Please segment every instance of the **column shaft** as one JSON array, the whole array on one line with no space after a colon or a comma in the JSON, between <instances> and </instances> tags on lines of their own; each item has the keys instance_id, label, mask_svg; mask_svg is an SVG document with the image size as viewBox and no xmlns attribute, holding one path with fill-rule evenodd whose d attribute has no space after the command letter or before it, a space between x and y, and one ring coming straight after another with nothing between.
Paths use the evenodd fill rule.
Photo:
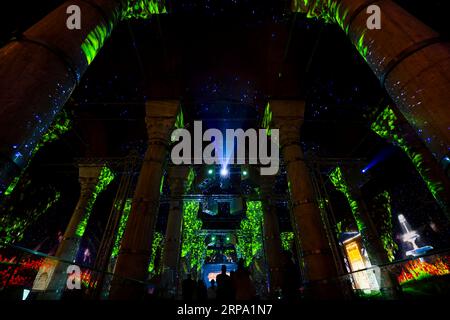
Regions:
<instances>
[{"instance_id":1,"label":"column shaft","mask_svg":"<svg viewBox=\"0 0 450 320\"><path fill-rule=\"evenodd\" d=\"M271 101L270 105L273 113L273 128L280 128L280 146L286 167L291 199L293 226L301 248L301 254L305 268L305 283L309 295L313 298L337 298L340 294L336 285L328 281L337 275L336 267L325 231L322 223L320 210L315 200L312 184L307 167L303 158L303 152L300 145L300 129L303 122L304 106L304 101Z\"/></svg>"},{"instance_id":2,"label":"column shaft","mask_svg":"<svg viewBox=\"0 0 450 320\"><path fill-rule=\"evenodd\" d=\"M448 154L450 143L450 114L447 109L450 99L450 44L443 41L438 34L392 1L388 0L373 1L349 0L315 0L307 1L293 0L294 11L308 13L308 16L324 18L328 22L333 22L339 24L349 37L387 91L402 113L437 160L443 165ZM367 23L369 16L365 11L369 4L376 4L381 10L381 29L368 30Z\"/></svg>"},{"instance_id":3,"label":"column shaft","mask_svg":"<svg viewBox=\"0 0 450 320\"><path fill-rule=\"evenodd\" d=\"M422 140L420 140L416 133L395 106L388 106L380 113L375 121L371 124L371 129L380 136L386 139L391 143L399 147L409 158L426 185L428 189L448 218L450 214L450 181L431 153L426 147Z\"/></svg>"},{"instance_id":4,"label":"column shaft","mask_svg":"<svg viewBox=\"0 0 450 320\"><path fill-rule=\"evenodd\" d=\"M171 298L176 296L179 278L178 268L181 251L181 242L183 218L183 202L181 198L185 191L186 187L186 182L188 171L188 167L172 167L169 173L169 182L171 194L171 199L167 225L166 229L164 250L162 262L163 268L163 286L165 290L166 296Z\"/></svg>"},{"instance_id":5,"label":"column shaft","mask_svg":"<svg viewBox=\"0 0 450 320\"><path fill-rule=\"evenodd\" d=\"M63 239L59 245L56 253L56 257L62 260L70 262L75 262L82 236L77 232L80 225L85 217L89 202L92 197L101 172L102 166L79 165L79 180L81 187L80 196L76 207L64 234ZM38 297L41 299L56 300L61 298L63 292L66 284L68 263L57 262L53 274L46 291Z\"/></svg>"},{"instance_id":6,"label":"column shaft","mask_svg":"<svg viewBox=\"0 0 450 320\"><path fill-rule=\"evenodd\" d=\"M262 202L264 216L263 219L263 233L265 254L268 267L269 277L269 293L273 296L275 296L277 291L282 288L283 280L283 257L279 226L276 211L276 206L270 199L272 192L272 187L275 179L273 179L262 176L261 178Z\"/></svg>"},{"instance_id":7,"label":"column shaft","mask_svg":"<svg viewBox=\"0 0 450 320\"><path fill-rule=\"evenodd\" d=\"M179 101L152 101L147 103L147 113L146 120L149 139L149 143L142 166L134 196L132 206L126 228L123 237L115 269L115 276L110 293L110 299L130 299L142 297L144 287L130 281L126 279L146 281L148 274L148 266L150 258L155 224L159 208L160 184L167 154L170 134L179 110Z\"/></svg>"},{"instance_id":8,"label":"column shaft","mask_svg":"<svg viewBox=\"0 0 450 320\"><path fill-rule=\"evenodd\" d=\"M0 49L0 191L3 191L26 164L42 135L50 125L53 119L68 99L93 58L101 48L118 20L126 0L72 0L63 4L18 37ZM81 10L82 29L78 30L68 30L66 22L70 15L65 12L70 5L78 5Z\"/></svg>"},{"instance_id":9,"label":"column shaft","mask_svg":"<svg viewBox=\"0 0 450 320\"><path fill-rule=\"evenodd\" d=\"M372 265L380 266L389 263L388 255L383 246L380 235L377 231L376 227L371 217L368 209L359 191L353 190L353 195L358 204L359 209L359 214L362 224L361 230L360 231L364 246L370 259ZM383 297L389 299L393 299L398 298L399 293L398 290L398 286L396 278L391 274L387 268L382 268L380 272L379 284Z\"/></svg>"}]
</instances>

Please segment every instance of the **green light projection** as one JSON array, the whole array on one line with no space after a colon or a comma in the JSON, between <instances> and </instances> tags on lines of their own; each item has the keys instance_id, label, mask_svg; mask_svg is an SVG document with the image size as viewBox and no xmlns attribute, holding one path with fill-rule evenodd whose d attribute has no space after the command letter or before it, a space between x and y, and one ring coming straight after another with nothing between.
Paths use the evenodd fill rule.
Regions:
<instances>
[{"instance_id":1,"label":"green light projection","mask_svg":"<svg viewBox=\"0 0 450 320\"><path fill-rule=\"evenodd\" d=\"M361 219L360 209L357 202L353 197L351 193L348 185L343 176L341 168L338 166L331 172L329 176L332 183L336 189L344 194L347 199L357 226L359 232L362 234L365 228L364 224Z\"/></svg>"},{"instance_id":2,"label":"green light projection","mask_svg":"<svg viewBox=\"0 0 450 320\"><path fill-rule=\"evenodd\" d=\"M72 127L72 122L71 115L67 111L63 110L58 113L51 125L38 142L32 152L30 158L26 167L22 171L19 176L16 176L7 188L4 193L5 196L10 196L17 186L28 167L31 162L32 158L36 155L41 148L46 145L53 141L57 140L65 133L69 131Z\"/></svg>"},{"instance_id":3,"label":"green light projection","mask_svg":"<svg viewBox=\"0 0 450 320\"><path fill-rule=\"evenodd\" d=\"M261 127L267 130L266 132L269 137L271 134L271 130L270 128L273 116L270 106L270 103L268 102L265 109Z\"/></svg>"},{"instance_id":4,"label":"green light projection","mask_svg":"<svg viewBox=\"0 0 450 320\"><path fill-rule=\"evenodd\" d=\"M152 15L168 13L166 7L165 0L128 0L128 4L121 13L105 23L101 23L94 28L86 37L81 46L81 48L86 58L87 64L90 65L101 49L113 30L114 25L118 17L123 20L134 19L149 19Z\"/></svg>"},{"instance_id":5,"label":"green light projection","mask_svg":"<svg viewBox=\"0 0 450 320\"><path fill-rule=\"evenodd\" d=\"M89 33L84 41L81 46L81 48L86 58L87 64L90 65L100 50L103 46L107 38L108 38L113 27L112 22L108 26L102 23L96 27Z\"/></svg>"},{"instance_id":6,"label":"green light projection","mask_svg":"<svg viewBox=\"0 0 450 320\"><path fill-rule=\"evenodd\" d=\"M63 110L58 113L52 124L42 137L39 142L35 147L34 152L33 150L33 155L39 151L43 146L53 141L57 140L65 133L69 131L72 127L72 120L70 115L67 111Z\"/></svg>"},{"instance_id":7,"label":"green light projection","mask_svg":"<svg viewBox=\"0 0 450 320\"><path fill-rule=\"evenodd\" d=\"M160 266L160 268L156 268L156 258L158 254L158 250L159 251L159 255L160 261L161 261L163 254L164 242L164 238L163 234L159 232L155 232L154 235L152 243L152 248L148 270L150 274L150 276L156 275L161 273L162 269Z\"/></svg>"},{"instance_id":8,"label":"green light projection","mask_svg":"<svg viewBox=\"0 0 450 320\"><path fill-rule=\"evenodd\" d=\"M200 205L199 202L193 201L185 201L183 205L183 219L182 242L181 257L185 258L188 264L190 270L195 269L200 270L206 255L205 235L200 234L200 230L202 229L202 220L197 217L198 210Z\"/></svg>"},{"instance_id":9,"label":"green light projection","mask_svg":"<svg viewBox=\"0 0 450 320\"><path fill-rule=\"evenodd\" d=\"M125 10L123 14L123 19L149 19L152 15L161 14L167 14L168 12L166 6L165 0L128 0L128 6Z\"/></svg>"},{"instance_id":10,"label":"green light projection","mask_svg":"<svg viewBox=\"0 0 450 320\"><path fill-rule=\"evenodd\" d=\"M262 253L263 243L262 231L263 215L262 205L261 201L248 201L247 204L246 217L242 220L239 228L236 233L237 237L236 250L238 257L243 258L246 266L250 265L255 257L259 257Z\"/></svg>"},{"instance_id":11,"label":"green light projection","mask_svg":"<svg viewBox=\"0 0 450 320\"><path fill-rule=\"evenodd\" d=\"M104 166L101 170L98 181L92 194L86 206L84 215L82 220L77 227L76 234L79 238L83 236L87 226L89 218L97 198L99 194L103 192L112 181L114 179L114 175L112 171L108 167Z\"/></svg>"},{"instance_id":12,"label":"green light projection","mask_svg":"<svg viewBox=\"0 0 450 320\"><path fill-rule=\"evenodd\" d=\"M365 61L367 62L368 47L364 44L365 35L366 31L364 31L359 38L355 45L356 47L356 48Z\"/></svg>"},{"instance_id":13,"label":"green light projection","mask_svg":"<svg viewBox=\"0 0 450 320\"><path fill-rule=\"evenodd\" d=\"M163 192L165 179L165 175L163 174L161 178L160 185L160 193L162 196Z\"/></svg>"},{"instance_id":14,"label":"green light projection","mask_svg":"<svg viewBox=\"0 0 450 320\"><path fill-rule=\"evenodd\" d=\"M392 223L391 200L389 193L386 191L374 198L378 203L378 211L381 209L384 212L378 212L375 221L382 221L382 226L376 229L381 232L379 232L383 247L387 254L390 261L393 261L395 251L397 246L392 237L393 232L392 229ZM357 201L353 197L351 193L350 188L345 180L340 167L338 166L333 170L329 176L332 183L338 191L342 192L346 197L350 207L359 232L364 240L366 237L366 227L361 218L361 212Z\"/></svg>"},{"instance_id":15,"label":"green light projection","mask_svg":"<svg viewBox=\"0 0 450 320\"><path fill-rule=\"evenodd\" d=\"M185 124L184 123L184 114L182 109L180 109L179 113L177 115L175 123L175 128L180 129L184 128Z\"/></svg>"},{"instance_id":16,"label":"green light projection","mask_svg":"<svg viewBox=\"0 0 450 320\"><path fill-rule=\"evenodd\" d=\"M195 176L195 172L193 168L191 167L190 166L189 171L188 176L187 176L185 192L190 192L194 184Z\"/></svg>"},{"instance_id":17,"label":"green light projection","mask_svg":"<svg viewBox=\"0 0 450 320\"><path fill-rule=\"evenodd\" d=\"M392 209L391 204L392 200L390 195L388 191L384 191L373 198L374 205L371 211L372 215L378 219L372 219L377 222L376 226L379 232L383 246L387 254L388 258L390 262L394 261L395 257L395 253L398 248L397 244L393 238L393 226Z\"/></svg>"},{"instance_id":18,"label":"green light projection","mask_svg":"<svg viewBox=\"0 0 450 320\"><path fill-rule=\"evenodd\" d=\"M131 211L131 207L132 199L130 198L125 201L125 202L121 218L119 224L114 244L111 256L113 258L117 257L119 252L121 242L127 223L130 211ZM120 203L116 204L119 209L120 207Z\"/></svg>"},{"instance_id":19,"label":"green light projection","mask_svg":"<svg viewBox=\"0 0 450 320\"><path fill-rule=\"evenodd\" d=\"M314 18L319 19L328 24L333 23L337 24L348 36L350 26L346 22L349 15L349 10L342 7L342 2L337 0L292 0L292 10L295 12L304 13L309 18ZM358 38L358 40L354 44L363 59L367 61L368 46L365 43L365 30Z\"/></svg>"},{"instance_id":20,"label":"green light projection","mask_svg":"<svg viewBox=\"0 0 450 320\"><path fill-rule=\"evenodd\" d=\"M436 181L431 178L429 173L430 169L426 167L423 161L423 156L419 153L413 150L402 136L403 135L399 127L399 120L394 111L389 105L383 111L371 125L371 130L381 137L389 141L403 150L409 158L417 171L425 183L428 189L432 195L441 206L446 207L446 204L441 200L440 193L444 191L444 187L440 181Z\"/></svg>"},{"instance_id":21,"label":"green light projection","mask_svg":"<svg viewBox=\"0 0 450 320\"><path fill-rule=\"evenodd\" d=\"M53 195L41 202L30 211L26 211L25 215L17 216L13 216L11 211L15 210L13 206L9 207L9 214L2 214L0 217L0 246L7 244L11 244L15 242L19 241L23 239L24 233L29 226L33 224L36 220L47 212L60 198L60 192L55 191Z\"/></svg>"},{"instance_id":22,"label":"green light projection","mask_svg":"<svg viewBox=\"0 0 450 320\"><path fill-rule=\"evenodd\" d=\"M281 232L280 235L281 240L282 248L284 251L292 251L294 238L294 233L292 232Z\"/></svg>"},{"instance_id":23,"label":"green light projection","mask_svg":"<svg viewBox=\"0 0 450 320\"><path fill-rule=\"evenodd\" d=\"M14 179L7 188L4 193L7 196L11 195L12 193L16 187L22 176L22 174L19 174L21 175L15 177Z\"/></svg>"}]
</instances>

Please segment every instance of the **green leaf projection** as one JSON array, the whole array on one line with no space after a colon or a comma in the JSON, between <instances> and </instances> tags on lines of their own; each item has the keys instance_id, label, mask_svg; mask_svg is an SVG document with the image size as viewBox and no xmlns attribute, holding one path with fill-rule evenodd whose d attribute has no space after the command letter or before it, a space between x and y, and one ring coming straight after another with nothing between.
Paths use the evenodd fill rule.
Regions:
<instances>
[{"instance_id":1,"label":"green leaf projection","mask_svg":"<svg viewBox=\"0 0 450 320\"><path fill-rule=\"evenodd\" d=\"M175 128L180 129L184 128L185 127L184 118L184 114L182 109L180 109L180 111L177 115L175 123Z\"/></svg>"},{"instance_id":2,"label":"green leaf projection","mask_svg":"<svg viewBox=\"0 0 450 320\"><path fill-rule=\"evenodd\" d=\"M90 65L93 61L106 41L109 37L114 27L115 22L120 19L124 20L135 19L149 19L151 16L159 14L166 14L167 10L165 0L128 0L128 4L121 13L118 14L105 23L103 22L98 24L93 30L88 33L81 46L81 49L85 56L87 64Z\"/></svg>"},{"instance_id":3,"label":"green leaf projection","mask_svg":"<svg viewBox=\"0 0 450 320\"><path fill-rule=\"evenodd\" d=\"M352 195L349 187L343 176L342 171L340 167L337 167L329 174L330 180L336 189L344 194L348 202L357 226L359 232L362 233L365 227L361 219L360 209L358 203Z\"/></svg>"},{"instance_id":4,"label":"green leaf projection","mask_svg":"<svg viewBox=\"0 0 450 320\"><path fill-rule=\"evenodd\" d=\"M33 197L35 198L42 199L31 209L27 210L19 215L16 214L15 207L11 206L8 209L9 212L0 215L0 245L11 244L23 239L24 233L28 227L32 225L36 220L47 212L60 198L60 193L57 191L53 191L55 192L46 198L42 197Z\"/></svg>"},{"instance_id":5,"label":"green leaf projection","mask_svg":"<svg viewBox=\"0 0 450 320\"><path fill-rule=\"evenodd\" d=\"M4 194L7 196L11 195L14 190L19 182L22 176L22 174L20 175L15 177L11 183L9 185L5 191Z\"/></svg>"},{"instance_id":6,"label":"green leaf projection","mask_svg":"<svg viewBox=\"0 0 450 320\"><path fill-rule=\"evenodd\" d=\"M393 238L393 224L392 209L391 204L392 200L389 191L384 191L377 195L376 195L372 201L371 213L373 220L380 235L383 246L387 254L388 258L391 262L395 260L395 253L398 248L397 244Z\"/></svg>"},{"instance_id":7,"label":"green leaf projection","mask_svg":"<svg viewBox=\"0 0 450 320\"><path fill-rule=\"evenodd\" d=\"M164 190L165 177L164 173L161 178L160 185L159 191L160 189L160 195L162 195Z\"/></svg>"},{"instance_id":8,"label":"green leaf projection","mask_svg":"<svg viewBox=\"0 0 450 320\"><path fill-rule=\"evenodd\" d=\"M292 251L293 247L294 239L294 233L292 232L281 232L280 235L281 240L282 248L284 251Z\"/></svg>"},{"instance_id":9,"label":"green leaf projection","mask_svg":"<svg viewBox=\"0 0 450 320\"><path fill-rule=\"evenodd\" d=\"M394 256L397 246L392 237L393 231L391 205L391 199L389 193L386 191L377 196L373 201L376 205L376 209L372 210L371 215L373 221L379 221L375 223L377 232L380 236L383 247L387 254L390 261L394 261ZM359 204L353 196L340 167L336 167L329 176L332 183L336 189L344 194L348 202L358 229L363 239L366 239L366 228L367 227L362 220ZM370 245L366 240L364 245ZM374 214L376 210L376 216Z\"/></svg>"},{"instance_id":10,"label":"green leaf projection","mask_svg":"<svg viewBox=\"0 0 450 320\"><path fill-rule=\"evenodd\" d=\"M185 186L185 192L190 192L194 185L195 176L195 172L193 168L191 167L190 166L189 170Z\"/></svg>"},{"instance_id":11,"label":"green leaf projection","mask_svg":"<svg viewBox=\"0 0 450 320\"><path fill-rule=\"evenodd\" d=\"M123 210L119 224L114 244L111 256L113 258L117 257L119 252L121 242L127 223L130 211L131 211L131 207L132 199L130 198L125 201L125 202ZM119 207L120 207L120 204L115 204Z\"/></svg>"},{"instance_id":12,"label":"green leaf projection","mask_svg":"<svg viewBox=\"0 0 450 320\"><path fill-rule=\"evenodd\" d=\"M99 194L103 192L112 181L114 179L114 175L112 171L108 167L104 166L101 170L97 183L91 196L85 209L85 212L82 220L77 227L76 234L79 238L83 236L87 226L93 208Z\"/></svg>"},{"instance_id":13,"label":"green leaf projection","mask_svg":"<svg viewBox=\"0 0 450 320\"><path fill-rule=\"evenodd\" d=\"M371 125L371 130L373 131L381 137L387 140L402 149L409 158L426 185L426 186L432 195L438 202L441 206L445 207L447 205L442 200L440 195L444 190L442 183L439 181L433 180L430 176L430 168L427 168L423 160L423 156L411 148L403 136L401 129L399 127L399 120L394 111L389 105L383 111Z\"/></svg>"},{"instance_id":14,"label":"green leaf projection","mask_svg":"<svg viewBox=\"0 0 450 320\"><path fill-rule=\"evenodd\" d=\"M58 113L51 125L38 142L33 150L29 161L27 165L18 176L16 176L7 188L4 193L5 196L10 196L13 192L27 169L33 158L39 151L43 147L48 144L59 139L62 135L69 131L72 127L72 119L68 111L64 110Z\"/></svg>"},{"instance_id":15,"label":"green leaf projection","mask_svg":"<svg viewBox=\"0 0 450 320\"><path fill-rule=\"evenodd\" d=\"M72 127L72 120L69 112L63 110L58 113L49 129L46 131L34 149L33 154L37 153L43 146L49 143L57 140L65 133L69 131Z\"/></svg>"},{"instance_id":16,"label":"green leaf projection","mask_svg":"<svg viewBox=\"0 0 450 320\"><path fill-rule=\"evenodd\" d=\"M163 234L159 232L155 232L154 235L152 243L152 247L149 266L148 269L149 274L150 272L150 276L156 275L161 273L162 269L160 265L157 269L156 265L157 257L159 257L160 262L163 255L164 239L164 238Z\"/></svg>"},{"instance_id":17,"label":"green leaf projection","mask_svg":"<svg viewBox=\"0 0 450 320\"><path fill-rule=\"evenodd\" d=\"M81 48L86 58L87 65L90 65L93 61L108 38L113 28L112 23L108 25L101 23L90 32L82 43Z\"/></svg>"},{"instance_id":18,"label":"green leaf projection","mask_svg":"<svg viewBox=\"0 0 450 320\"><path fill-rule=\"evenodd\" d=\"M262 128L266 129L267 135L271 136L271 128L270 128L273 116L273 114L270 107L270 103L268 102L265 109L263 118L262 123Z\"/></svg>"},{"instance_id":19,"label":"green leaf projection","mask_svg":"<svg viewBox=\"0 0 450 320\"><path fill-rule=\"evenodd\" d=\"M189 270L200 270L201 267L206 256L206 251L205 236L200 233L202 226L202 221L197 216L200 205L199 202L193 201L185 201L183 205L183 221L182 240L181 257L185 258L188 264Z\"/></svg>"},{"instance_id":20,"label":"green leaf projection","mask_svg":"<svg viewBox=\"0 0 450 320\"><path fill-rule=\"evenodd\" d=\"M314 18L319 19L328 24L332 23L337 24L348 36L349 32L349 26L347 21L349 17L349 10L343 8L342 1L336 0L292 0L292 8L293 12L305 13L308 18ZM358 51L360 53L364 60L367 60L368 48L364 41L365 39L365 30L357 39L354 44Z\"/></svg>"},{"instance_id":21,"label":"green leaf projection","mask_svg":"<svg viewBox=\"0 0 450 320\"><path fill-rule=\"evenodd\" d=\"M123 19L149 19L152 15L163 14L167 14L166 1L164 0L128 0L128 6L125 10L123 14Z\"/></svg>"},{"instance_id":22,"label":"green leaf projection","mask_svg":"<svg viewBox=\"0 0 450 320\"><path fill-rule=\"evenodd\" d=\"M245 261L245 265L248 266L252 263L253 259L262 255L263 251L262 238L263 210L261 201L248 201L247 204L246 217L242 220L239 228L236 233L237 237L236 249L237 255Z\"/></svg>"}]
</instances>

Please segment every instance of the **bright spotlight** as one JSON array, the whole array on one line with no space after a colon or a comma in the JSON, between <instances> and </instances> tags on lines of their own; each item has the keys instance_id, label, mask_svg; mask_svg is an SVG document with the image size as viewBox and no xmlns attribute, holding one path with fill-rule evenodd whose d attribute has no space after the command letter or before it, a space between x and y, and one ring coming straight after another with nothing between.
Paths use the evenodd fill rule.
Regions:
<instances>
[{"instance_id":1,"label":"bright spotlight","mask_svg":"<svg viewBox=\"0 0 450 320\"><path fill-rule=\"evenodd\" d=\"M222 168L220 172L221 176L227 176L228 174L229 173L227 168Z\"/></svg>"},{"instance_id":2,"label":"bright spotlight","mask_svg":"<svg viewBox=\"0 0 450 320\"><path fill-rule=\"evenodd\" d=\"M209 169L208 172L209 175L213 174L213 170L211 169Z\"/></svg>"},{"instance_id":3,"label":"bright spotlight","mask_svg":"<svg viewBox=\"0 0 450 320\"><path fill-rule=\"evenodd\" d=\"M248 172L247 171L243 171L243 175L246 176L247 176Z\"/></svg>"}]
</instances>

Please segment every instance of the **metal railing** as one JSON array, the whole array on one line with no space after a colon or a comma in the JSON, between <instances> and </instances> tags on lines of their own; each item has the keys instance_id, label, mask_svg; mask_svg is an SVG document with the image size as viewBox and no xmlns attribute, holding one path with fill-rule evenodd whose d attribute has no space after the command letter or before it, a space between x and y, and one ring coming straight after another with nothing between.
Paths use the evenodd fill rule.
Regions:
<instances>
[{"instance_id":1,"label":"metal railing","mask_svg":"<svg viewBox=\"0 0 450 320\"><path fill-rule=\"evenodd\" d=\"M110 286L113 278L140 286L145 290L141 291L151 296L157 286L150 281L145 282L134 279L126 279L117 277L113 273L96 270L92 267L63 260L38 252L17 246L8 246L0 250L0 300L10 299L19 300L92 299L107 299ZM409 299L446 296L450 296L450 249L440 251L383 265L370 267L345 274L332 279L324 279L319 281L334 282L346 292L351 294L346 298L357 299ZM52 280L56 275L54 270L63 270L63 286L58 288L52 285ZM103 283L99 284L91 280L97 278L100 273L104 279ZM387 276L390 281L385 281ZM303 289L307 290L308 284ZM97 288L101 284L101 289ZM102 294L92 294L93 292Z\"/></svg>"},{"instance_id":2,"label":"metal railing","mask_svg":"<svg viewBox=\"0 0 450 320\"><path fill-rule=\"evenodd\" d=\"M107 299L110 285L113 279L137 285L147 289L151 291L154 286L151 282L145 282L135 279L123 278L113 274L113 273L95 269L87 265L79 264L18 246L10 245L0 249L0 300L10 299L17 300L40 300L73 299ZM93 280L99 278L104 279L101 284ZM60 281L55 281L58 277ZM96 287L101 286L100 290Z\"/></svg>"}]
</instances>

